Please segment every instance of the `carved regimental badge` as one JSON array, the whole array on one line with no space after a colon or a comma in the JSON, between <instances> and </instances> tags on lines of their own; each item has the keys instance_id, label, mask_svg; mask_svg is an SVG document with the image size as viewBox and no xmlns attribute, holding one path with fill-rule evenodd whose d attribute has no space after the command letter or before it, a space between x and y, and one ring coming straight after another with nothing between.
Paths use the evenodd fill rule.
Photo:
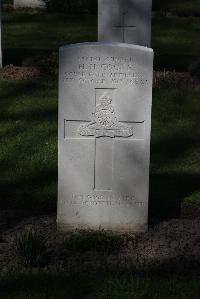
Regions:
<instances>
[{"instance_id":1,"label":"carved regimental badge","mask_svg":"<svg viewBox=\"0 0 200 299\"><path fill-rule=\"evenodd\" d=\"M108 137L112 138L119 137L123 137L127 138L133 136L133 129L129 126L124 125L124 124L119 122L117 118L114 110L114 106L112 104L112 98L108 96L107 92L106 92L100 97L99 101L100 103L96 105L95 113L93 115L93 121L87 124L81 124L78 130L78 133L83 136L95 136L96 138L103 137Z\"/></svg>"}]
</instances>

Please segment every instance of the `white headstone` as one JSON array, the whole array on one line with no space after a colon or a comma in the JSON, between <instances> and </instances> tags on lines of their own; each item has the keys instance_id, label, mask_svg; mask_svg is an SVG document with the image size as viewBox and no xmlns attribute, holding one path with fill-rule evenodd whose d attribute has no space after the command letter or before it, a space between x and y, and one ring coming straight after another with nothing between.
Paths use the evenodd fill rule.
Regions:
<instances>
[{"instance_id":1,"label":"white headstone","mask_svg":"<svg viewBox=\"0 0 200 299\"><path fill-rule=\"evenodd\" d=\"M41 0L14 0L14 8L43 8L45 7L45 3Z\"/></svg>"},{"instance_id":2,"label":"white headstone","mask_svg":"<svg viewBox=\"0 0 200 299\"><path fill-rule=\"evenodd\" d=\"M98 15L99 13L98 22L98 31L99 41L118 42L133 44L144 46L151 46L151 22L152 0L98 0L99 2Z\"/></svg>"},{"instance_id":3,"label":"white headstone","mask_svg":"<svg viewBox=\"0 0 200 299\"><path fill-rule=\"evenodd\" d=\"M0 1L0 69L2 66L2 43L1 28L2 25L1 20L1 12L2 6L1 8L2 3L1 5L1 0Z\"/></svg>"},{"instance_id":4,"label":"white headstone","mask_svg":"<svg viewBox=\"0 0 200 299\"><path fill-rule=\"evenodd\" d=\"M59 85L59 175L58 198L58 227L62 230L68 231L79 228L84 229L102 229L117 231L143 231L147 229L148 217L149 162L150 154L150 141L152 92L153 50L145 47L115 43L86 43L67 46L60 48Z\"/></svg>"}]
</instances>

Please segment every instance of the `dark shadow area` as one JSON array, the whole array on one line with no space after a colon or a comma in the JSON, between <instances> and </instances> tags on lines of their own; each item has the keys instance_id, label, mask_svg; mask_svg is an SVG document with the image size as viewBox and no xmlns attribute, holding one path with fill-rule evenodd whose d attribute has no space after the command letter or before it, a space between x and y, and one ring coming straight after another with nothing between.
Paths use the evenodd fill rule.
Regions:
<instances>
[{"instance_id":1,"label":"dark shadow area","mask_svg":"<svg viewBox=\"0 0 200 299\"><path fill-rule=\"evenodd\" d=\"M43 275L42 274L36 275L28 275L20 275L16 278L12 276L7 281L3 281L1 284L1 296L6 296L10 295L15 296L21 292L25 294L23 295L29 294L39 296L45 293L45 298L58 298L54 296L63 296L61 298L67 294L68 298L82 298L87 295L95 292L95 286L92 286L91 281L92 277L86 277L82 275L72 275L71 277L67 275L51 275L47 274ZM97 277L97 280L100 284L100 281ZM77 289L77 285L79 286Z\"/></svg>"},{"instance_id":2,"label":"dark shadow area","mask_svg":"<svg viewBox=\"0 0 200 299\"><path fill-rule=\"evenodd\" d=\"M180 218L181 204L183 199L199 189L200 176L196 175L185 174L172 174L152 174L150 177L150 200L149 207L150 219L150 224L154 224L164 220L168 220L172 218Z\"/></svg>"},{"instance_id":3,"label":"dark shadow area","mask_svg":"<svg viewBox=\"0 0 200 299\"><path fill-rule=\"evenodd\" d=\"M41 59L48 56L50 57L53 51L57 49L49 49L51 50L45 49L17 48L4 48L3 51L3 65L8 65L12 64L16 66L22 66L27 64L28 65L38 67L36 66L40 66L40 63L39 63ZM27 60L27 63L23 63L26 62Z\"/></svg>"},{"instance_id":4,"label":"dark shadow area","mask_svg":"<svg viewBox=\"0 0 200 299\"><path fill-rule=\"evenodd\" d=\"M149 202L150 223L157 223L160 221L180 217L181 205L184 199L193 195L200 190L200 176L198 171L199 165L199 132L198 128L199 118L199 92L188 89L180 89L176 88L164 88L160 90L154 90L153 103L152 126L151 151L150 186L150 204Z\"/></svg>"},{"instance_id":5,"label":"dark shadow area","mask_svg":"<svg viewBox=\"0 0 200 299\"><path fill-rule=\"evenodd\" d=\"M56 142L57 128L57 85L53 82L41 81L1 82L1 105L0 118L2 131L0 131L1 149L0 168L1 166L0 187L0 227L10 226L15 224L24 218L40 214L56 213L57 183L57 160L56 156L57 148Z\"/></svg>"},{"instance_id":6,"label":"dark shadow area","mask_svg":"<svg viewBox=\"0 0 200 299\"><path fill-rule=\"evenodd\" d=\"M23 179L16 182L5 184L7 183L1 184L0 203L1 209L15 208L16 209L28 209L33 212L41 210L43 212L47 212L51 211L53 212L56 207L56 199L57 191L56 193L57 177L57 169L45 170L41 172L36 171L35 176L32 172L28 177ZM54 184L54 191L52 195L47 194L43 194L42 189L48 186L52 186L50 185Z\"/></svg>"},{"instance_id":7,"label":"dark shadow area","mask_svg":"<svg viewBox=\"0 0 200 299\"><path fill-rule=\"evenodd\" d=\"M163 54L159 54L155 49L154 64L154 70L169 70L173 71L175 70L178 72L184 72L188 71L189 67L193 62L198 60L198 55L190 55L179 53L181 54L167 54L169 53Z\"/></svg>"},{"instance_id":8,"label":"dark shadow area","mask_svg":"<svg viewBox=\"0 0 200 299\"><path fill-rule=\"evenodd\" d=\"M93 275L88 273L76 274L41 274L43 273L34 274L28 273L30 274L19 274L5 275L0 282L1 292L1 299L22 297L22 299L27 298L50 298L54 299L61 298L80 299L85 298L109 298L113 299L120 298L158 298L162 299L169 298L176 299L178 295L183 294L183 298L189 298L187 299L197 298L196 295L199 291L198 278L192 277L188 278L182 277L176 278L172 272L170 278L162 274L162 276L158 275L151 276L147 274L140 274L136 276L132 273L126 274L115 273L114 278L112 273L101 273ZM185 292L189 296L185 297Z\"/></svg>"}]
</instances>

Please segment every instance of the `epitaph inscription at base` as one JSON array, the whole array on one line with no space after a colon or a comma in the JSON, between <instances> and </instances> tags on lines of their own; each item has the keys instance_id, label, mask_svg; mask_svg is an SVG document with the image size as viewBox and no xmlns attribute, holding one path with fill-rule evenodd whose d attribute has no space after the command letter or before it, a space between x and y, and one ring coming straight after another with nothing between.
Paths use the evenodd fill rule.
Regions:
<instances>
[{"instance_id":1,"label":"epitaph inscription at base","mask_svg":"<svg viewBox=\"0 0 200 299\"><path fill-rule=\"evenodd\" d=\"M148 220L149 157L150 146L151 111L152 95L153 50L147 48L115 43L87 43L61 47L60 52L59 89L59 172L58 195L58 227L63 230L84 229L104 229L118 231L146 231Z\"/></svg>"}]
</instances>

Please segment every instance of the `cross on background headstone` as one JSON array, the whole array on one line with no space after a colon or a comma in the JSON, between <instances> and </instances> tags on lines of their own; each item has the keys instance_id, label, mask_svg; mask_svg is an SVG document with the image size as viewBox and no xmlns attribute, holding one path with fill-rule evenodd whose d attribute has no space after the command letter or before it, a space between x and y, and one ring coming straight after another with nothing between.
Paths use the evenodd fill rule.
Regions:
<instances>
[{"instance_id":1,"label":"cross on background headstone","mask_svg":"<svg viewBox=\"0 0 200 299\"><path fill-rule=\"evenodd\" d=\"M144 46L151 46L151 20L152 4L152 0L98 0L99 5L98 12L98 41L119 42L132 44Z\"/></svg>"},{"instance_id":2,"label":"cross on background headstone","mask_svg":"<svg viewBox=\"0 0 200 299\"><path fill-rule=\"evenodd\" d=\"M115 114L114 107L114 93L117 91L114 89L109 90L107 89L96 89L96 93L95 98L96 99L94 116L91 121L85 120L65 120L65 139L69 140L85 138L91 139L95 139L95 149L94 151L95 157L93 157L94 161L94 183L93 190L100 191L112 191L113 169L113 149L115 145L115 140L125 139L130 138L130 142L133 139L135 134L134 129L134 125L138 124L143 125L145 121L137 122L133 120L123 122L123 120L119 121ZM69 137L68 133L69 131L73 132Z\"/></svg>"},{"instance_id":3,"label":"cross on background headstone","mask_svg":"<svg viewBox=\"0 0 200 299\"><path fill-rule=\"evenodd\" d=\"M124 42L125 44L126 40L126 31L132 29L132 30L136 29L136 26L134 25L126 25L125 18L126 20L126 12L123 12L122 15L122 24L117 26L113 26L113 29L121 29L122 31L122 42Z\"/></svg>"}]
</instances>

